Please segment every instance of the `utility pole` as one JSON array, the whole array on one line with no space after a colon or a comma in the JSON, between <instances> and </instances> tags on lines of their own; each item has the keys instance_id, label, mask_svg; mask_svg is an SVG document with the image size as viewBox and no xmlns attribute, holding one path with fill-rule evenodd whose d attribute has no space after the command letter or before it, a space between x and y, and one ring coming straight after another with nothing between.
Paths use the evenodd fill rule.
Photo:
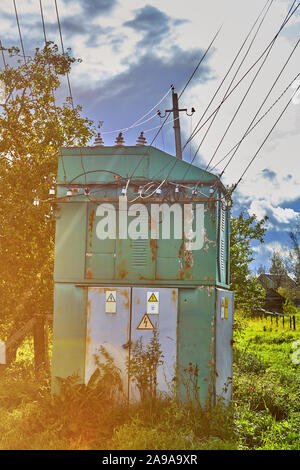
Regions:
<instances>
[{"instance_id":1,"label":"utility pole","mask_svg":"<svg viewBox=\"0 0 300 470\"><path fill-rule=\"evenodd\" d=\"M173 108L171 109L165 110L165 113L168 113L173 112L174 126L173 125L175 137L176 157L181 160L182 160L182 149L181 138L180 125L179 112L185 111L188 116L191 116L195 111L194 107L191 110L191 114L188 114L187 109L188 108L180 109L179 110L178 99L178 95L174 90L174 85L171 85L172 93L172 102ZM161 111L158 111L158 115L161 117L165 117L167 115L161 116Z\"/></svg>"}]
</instances>

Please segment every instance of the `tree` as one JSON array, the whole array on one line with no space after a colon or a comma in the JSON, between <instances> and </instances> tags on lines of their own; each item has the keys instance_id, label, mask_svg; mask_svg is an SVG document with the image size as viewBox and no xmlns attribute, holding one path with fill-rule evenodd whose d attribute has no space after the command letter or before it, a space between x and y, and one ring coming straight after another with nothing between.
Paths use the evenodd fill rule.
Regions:
<instances>
[{"instance_id":1,"label":"tree","mask_svg":"<svg viewBox=\"0 0 300 470\"><path fill-rule=\"evenodd\" d=\"M290 265L293 276L297 286L298 291L300 288L300 214L298 214L295 225L292 229L289 234L292 248L290 259L291 261Z\"/></svg>"},{"instance_id":2,"label":"tree","mask_svg":"<svg viewBox=\"0 0 300 470\"><path fill-rule=\"evenodd\" d=\"M287 275L287 270L283 259L277 251L274 251L271 258L271 262L270 273L274 276L272 279L273 284L276 291L279 287L283 287L283 283L285 278Z\"/></svg>"},{"instance_id":3,"label":"tree","mask_svg":"<svg viewBox=\"0 0 300 470\"><path fill-rule=\"evenodd\" d=\"M257 269L257 273L258 275L263 274L267 273L266 272L266 267L264 265L260 265Z\"/></svg>"},{"instance_id":4,"label":"tree","mask_svg":"<svg viewBox=\"0 0 300 470\"><path fill-rule=\"evenodd\" d=\"M265 294L264 290L256 278L250 275L249 263L254 260L251 244L252 241L256 240L263 243L266 230L265 224L268 218L264 217L262 220L258 221L255 214L247 218L243 212L236 218L231 218L231 237L230 258L231 280L231 288L235 293L235 303L236 307L242 309L246 314L258 309L262 306Z\"/></svg>"},{"instance_id":5,"label":"tree","mask_svg":"<svg viewBox=\"0 0 300 470\"><path fill-rule=\"evenodd\" d=\"M63 55L59 53L56 45L50 42L41 50L36 49L33 57L27 59L25 65L19 57L19 49L14 47L8 50L14 64L0 72L0 79L6 86L6 100L0 107L0 294L1 323L11 327L21 324L35 313L52 313L53 271L54 225L50 204L42 203L37 206L33 206L34 199L46 200L55 177L60 146L85 145L93 134L91 121L80 116L81 106L73 107L70 97L58 107L55 102L54 94L60 85L60 81L70 70L71 66L75 61L68 52Z\"/></svg>"}]
</instances>

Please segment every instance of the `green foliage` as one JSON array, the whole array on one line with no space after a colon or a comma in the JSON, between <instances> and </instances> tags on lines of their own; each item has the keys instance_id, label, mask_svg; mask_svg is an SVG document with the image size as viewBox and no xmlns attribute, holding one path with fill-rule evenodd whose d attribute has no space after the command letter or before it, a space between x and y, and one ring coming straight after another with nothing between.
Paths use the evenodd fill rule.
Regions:
<instances>
[{"instance_id":1,"label":"green foliage","mask_svg":"<svg viewBox=\"0 0 300 470\"><path fill-rule=\"evenodd\" d=\"M293 305L289 299L286 299L283 305L283 313L290 316L297 315L298 311L298 309Z\"/></svg>"},{"instance_id":2,"label":"green foliage","mask_svg":"<svg viewBox=\"0 0 300 470\"><path fill-rule=\"evenodd\" d=\"M279 288L283 286L285 279L287 275L287 270L286 265L283 258L278 251L274 251L272 255L271 260L270 274L272 274L273 275L272 282L274 289L279 291ZM290 289L286 289L284 290L288 290Z\"/></svg>"},{"instance_id":3,"label":"green foliage","mask_svg":"<svg viewBox=\"0 0 300 470\"><path fill-rule=\"evenodd\" d=\"M299 393L300 379L297 365L292 363L292 344L297 336L297 332L279 327L270 326L270 319L247 319L238 315L237 321L244 329L235 335L234 364L234 400L236 408L235 415L235 424L236 438L240 443L240 448L249 449L299 449Z\"/></svg>"},{"instance_id":4,"label":"green foliage","mask_svg":"<svg viewBox=\"0 0 300 470\"><path fill-rule=\"evenodd\" d=\"M105 348L101 345L99 348L99 353L94 355L95 363L97 367L95 371L92 375L88 383L88 387L92 388L99 387L105 392L106 397L114 401L117 397L120 401L123 391L121 373L120 369L116 366L112 357Z\"/></svg>"},{"instance_id":5,"label":"green foliage","mask_svg":"<svg viewBox=\"0 0 300 470\"><path fill-rule=\"evenodd\" d=\"M281 278L287 274L287 270L284 262L282 257L279 252L275 251L274 251L272 255L271 260L270 274L272 274L276 276L278 276L278 281L279 283L276 288L278 288L279 287Z\"/></svg>"},{"instance_id":6,"label":"green foliage","mask_svg":"<svg viewBox=\"0 0 300 470\"><path fill-rule=\"evenodd\" d=\"M296 283L296 288L299 296L300 284L300 214L298 214L295 224L289 234L290 236L290 240L292 248L289 265L289 267L292 273Z\"/></svg>"},{"instance_id":7,"label":"green foliage","mask_svg":"<svg viewBox=\"0 0 300 470\"><path fill-rule=\"evenodd\" d=\"M113 363L111 356L105 350L101 352L103 361L99 361L99 367L91 378L87 386L79 383L76 375L63 379L58 379L60 384L60 395L50 396L49 377L44 377L42 382L37 383L32 368L16 366L6 371L1 377L0 384L0 449L66 449L107 448L107 441L111 438L115 426L118 426L126 420L128 412L127 406L120 401L116 402L113 398L115 387L119 382L117 378L118 372Z\"/></svg>"},{"instance_id":8,"label":"green foliage","mask_svg":"<svg viewBox=\"0 0 300 470\"><path fill-rule=\"evenodd\" d=\"M136 385L140 393L141 398L143 401L147 399L156 398L157 386L157 370L159 366L163 364L163 355L161 349L157 330L153 330L153 335L148 345L144 346L141 337L132 348L130 359L127 366L129 376Z\"/></svg>"},{"instance_id":9,"label":"green foliage","mask_svg":"<svg viewBox=\"0 0 300 470\"><path fill-rule=\"evenodd\" d=\"M299 450L300 442L298 430L299 430L300 422L299 417L293 416L288 420L283 420L278 423L266 409L255 413L250 409L248 405L240 407L236 415L236 435L240 442L240 449L261 450Z\"/></svg>"},{"instance_id":10,"label":"green foliage","mask_svg":"<svg viewBox=\"0 0 300 470\"><path fill-rule=\"evenodd\" d=\"M138 413L132 417L130 421L116 430L112 440L112 449L137 449L141 450L154 449L182 450L191 449L214 449L235 448L236 446L232 440L233 434L231 414L230 409L224 407L221 403L209 411L204 415L203 410L196 406L185 405L177 402L171 399L167 400L158 399L155 404L150 413L146 407L139 409Z\"/></svg>"},{"instance_id":11,"label":"green foliage","mask_svg":"<svg viewBox=\"0 0 300 470\"><path fill-rule=\"evenodd\" d=\"M231 288L235 293L235 303L236 307L242 309L245 313L249 313L258 309L262 306L265 294L264 290L258 281L250 275L249 263L254 260L251 245L251 241L258 241L263 243L264 239L264 235L266 230L265 225L267 216L258 222L255 215L248 217L242 212L237 218L231 218L231 225L230 258L231 282Z\"/></svg>"},{"instance_id":12,"label":"green foliage","mask_svg":"<svg viewBox=\"0 0 300 470\"><path fill-rule=\"evenodd\" d=\"M271 326L270 319L255 319L237 314L235 321L233 400L228 407L219 399L217 406L206 405L202 406L194 399L192 391L187 402L182 403L171 397L164 397L158 394L155 399L147 397L141 403L125 404L119 392L121 380L119 371L109 353L101 347L95 359L98 367L87 385L79 384L76 375L60 381L61 391L60 396L50 396L50 379L46 374L37 381L29 359L28 341L24 343L24 355L18 354L19 360L0 375L0 449L160 449L164 450L227 449L299 449L300 407L299 393L300 385L299 365L292 363L293 343L298 336L297 331ZM190 364L187 376L191 391L198 386L196 365ZM160 348L157 337L152 350L157 352ZM143 347L142 356L146 352Z\"/></svg>"},{"instance_id":13,"label":"green foliage","mask_svg":"<svg viewBox=\"0 0 300 470\"><path fill-rule=\"evenodd\" d=\"M55 177L60 146L85 145L92 135L91 122L87 119L80 116L81 108L77 106L73 108L70 99L59 105L55 102L53 94L75 61L68 53L60 54L56 45L49 42L43 50L36 49L34 56L24 64L20 59L0 72L0 79L5 85L7 94L6 101L0 107L0 235L0 300L1 316L8 332L23 323L35 313L52 313L54 230L54 223L50 203L33 206L33 201L36 196L41 200L46 200ZM18 58L19 50L12 47L9 52L13 58Z\"/></svg>"},{"instance_id":14,"label":"green foliage","mask_svg":"<svg viewBox=\"0 0 300 470\"><path fill-rule=\"evenodd\" d=\"M235 362L241 372L253 372L258 374L262 373L266 371L267 365L264 361L260 355L253 353L246 350L242 351L236 348L234 351L234 356Z\"/></svg>"}]
</instances>

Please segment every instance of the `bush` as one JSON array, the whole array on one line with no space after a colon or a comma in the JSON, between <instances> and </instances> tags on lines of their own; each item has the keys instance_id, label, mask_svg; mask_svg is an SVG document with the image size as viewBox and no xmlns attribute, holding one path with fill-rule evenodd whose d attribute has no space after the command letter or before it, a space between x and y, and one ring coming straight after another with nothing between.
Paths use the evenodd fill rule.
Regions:
<instances>
[{"instance_id":1,"label":"bush","mask_svg":"<svg viewBox=\"0 0 300 470\"><path fill-rule=\"evenodd\" d=\"M112 449L136 449L140 450L149 449L157 450L162 449L174 450L218 448L222 449L229 448L235 448L233 437L233 422L231 409L225 408L222 404L210 409L201 409L197 406L192 406L179 403L173 400L169 400L157 399L149 414L149 409L145 404L141 406L128 422L115 431L112 441Z\"/></svg>"},{"instance_id":2,"label":"bush","mask_svg":"<svg viewBox=\"0 0 300 470\"><path fill-rule=\"evenodd\" d=\"M246 350L242 351L236 348L234 351L234 359L236 366L240 372L244 372L255 373L260 374L265 372L268 366L265 362L262 357L255 353L246 351Z\"/></svg>"}]
</instances>

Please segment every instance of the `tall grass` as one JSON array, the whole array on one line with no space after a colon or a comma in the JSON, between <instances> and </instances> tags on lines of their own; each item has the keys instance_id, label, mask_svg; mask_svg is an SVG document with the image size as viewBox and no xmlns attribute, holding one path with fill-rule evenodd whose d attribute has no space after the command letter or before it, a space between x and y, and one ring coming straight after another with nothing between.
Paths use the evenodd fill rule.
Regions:
<instances>
[{"instance_id":1,"label":"tall grass","mask_svg":"<svg viewBox=\"0 0 300 470\"><path fill-rule=\"evenodd\" d=\"M0 375L0 449L187 449L299 449L300 410L299 405L299 365L292 362L292 344L299 333L281 328L276 329L264 320L244 318L237 314L237 324L235 329L233 399L229 407L224 406L221 399L217 407L202 406L191 398L187 403L181 403L171 396L162 396L158 393L153 395L145 394L142 402L128 405L126 401L120 399L118 372L109 357L102 354L102 360L98 362L99 367L87 386L78 383L76 375L60 381L61 391L60 396L52 396L50 392L50 379L46 372L36 380L32 364L32 345L28 340L18 352L17 361Z\"/></svg>"}]
</instances>

